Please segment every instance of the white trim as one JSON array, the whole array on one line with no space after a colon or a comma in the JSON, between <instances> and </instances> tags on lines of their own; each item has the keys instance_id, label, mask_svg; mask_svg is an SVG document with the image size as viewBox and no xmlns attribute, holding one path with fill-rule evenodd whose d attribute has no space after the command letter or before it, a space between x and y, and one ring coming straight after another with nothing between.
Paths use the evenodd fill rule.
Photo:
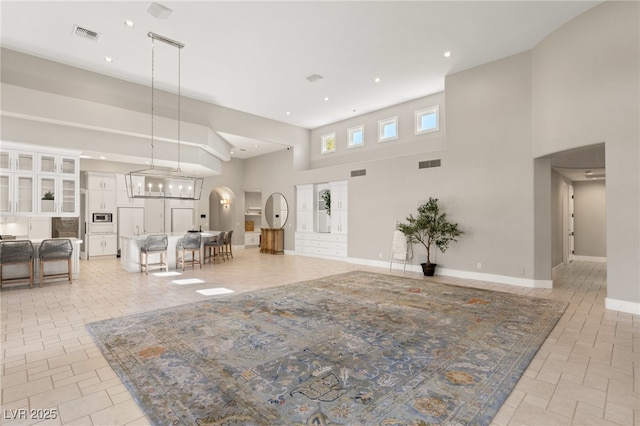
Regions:
<instances>
[{"instance_id":1,"label":"white trim","mask_svg":"<svg viewBox=\"0 0 640 426\"><path fill-rule=\"evenodd\" d=\"M348 137L348 148L354 148L364 146L365 142L364 135L364 126L363 124L361 125L352 127L347 129ZM353 137L354 133L358 132L358 131L362 133L362 142L360 143L353 143Z\"/></svg>"},{"instance_id":2,"label":"white trim","mask_svg":"<svg viewBox=\"0 0 640 426\"><path fill-rule=\"evenodd\" d=\"M437 271L438 275L448 276L467 279L484 281L531 288L536 288L549 289L553 288L553 280L541 280L522 278L509 276L481 273L455 270L444 268L438 268Z\"/></svg>"},{"instance_id":3,"label":"white trim","mask_svg":"<svg viewBox=\"0 0 640 426\"><path fill-rule=\"evenodd\" d=\"M378 142L385 142L398 139L398 135L399 131L398 126L398 117L396 116L394 117L390 117L386 119L378 120ZM384 138L384 125L395 122L396 132L395 136L389 137Z\"/></svg>"},{"instance_id":4,"label":"white trim","mask_svg":"<svg viewBox=\"0 0 640 426\"><path fill-rule=\"evenodd\" d=\"M430 107L415 111L414 117L415 123L415 135L418 135L426 133L435 132L439 131L439 105ZM424 115L429 115L431 114L435 114L436 118L435 128L424 129L420 129L421 119Z\"/></svg>"},{"instance_id":5,"label":"white trim","mask_svg":"<svg viewBox=\"0 0 640 426\"><path fill-rule=\"evenodd\" d=\"M321 136L321 154L331 153L336 151L337 145L337 140L335 131L334 132L328 133ZM326 149L326 145L325 141L332 137L333 139L333 149L329 150L330 149Z\"/></svg>"},{"instance_id":6,"label":"white trim","mask_svg":"<svg viewBox=\"0 0 640 426\"><path fill-rule=\"evenodd\" d=\"M454 277L488 282L505 284L522 287L549 289L553 288L553 280L538 280L499 275L473 272L456 270L438 267L436 271L437 275ZM363 259L349 258L346 260L350 263L376 267L389 268L389 261L382 261ZM422 269L421 265L411 264L406 264L406 271L410 272L422 273ZM393 269L397 269L402 270L404 266L400 263L394 262Z\"/></svg>"},{"instance_id":7,"label":"white trim","mask_svg":"<svg viewBox=\"0 0 640 426\"><path fill-rule=\"evenodd\" d=\"M609 310L613 310L632 314L636 315L640 315L640 302L635 302L613 299L605 296L605 308Z\"/></svg>"},{"instance_id":8,"label":"white trim","mask_svg":"<svg viewBox=\"0 0 640 426\"><path fill-rule=\"evenodd\" d=\"M588 261L602 263L606 263L606 257L588 256L574 255L572 260L579 261Z\"/></svg>"}]
</instances>

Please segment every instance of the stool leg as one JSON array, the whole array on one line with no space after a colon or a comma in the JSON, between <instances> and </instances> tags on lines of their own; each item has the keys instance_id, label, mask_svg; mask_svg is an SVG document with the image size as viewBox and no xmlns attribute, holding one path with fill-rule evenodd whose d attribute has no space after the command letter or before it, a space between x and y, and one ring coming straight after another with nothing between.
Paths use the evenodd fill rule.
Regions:
<instances>
[{"instance_id":1,"label":"stool leg","mask_svg":"<svg viewBox=\"0 0 640 426\"><path fill-rule=\"evenodd\" d=\"M30 281L30 288L33 288L33 261L30 261L29 263Z\"/></svg>"},{"instance_id":2,"label":"stool leg","mask_svg":"<svg viewBox=\"0 0 640 426\"><path fill-rule=\"evenodd\" d=\"M71 258L69 258L68 261L68 267L69 283L72 284L72 269Z\"/></svg>"},{"instance_id":3,"label":"stool leg","mask_svg":"<svg viewBox=\"0 0 640 426\"><path fill-rule=\"evenodd\" d=\"M40 261L40 276L39 287L42 287L42 285L44 274L43 275L44 267L44 263L41 259Z\"/></svg>"}]
</instances>

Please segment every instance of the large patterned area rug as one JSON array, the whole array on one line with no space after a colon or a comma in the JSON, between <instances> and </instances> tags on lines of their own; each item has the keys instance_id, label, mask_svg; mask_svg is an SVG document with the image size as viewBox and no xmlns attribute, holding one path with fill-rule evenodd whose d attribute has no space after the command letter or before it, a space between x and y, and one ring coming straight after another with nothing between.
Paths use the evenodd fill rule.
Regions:
<instances>
[{"instance_id":1,"label":"large patterned area rug","mask_svg":"<svg viewBox=\"0 0 640 426\"><path fill-rule=\"evenodd\" d=\"M564 303L498 292L440 284L421 280L363 272L352 272L244 294L227 295L173 308L92 323L87 326L102 352L154 424L213 425L422 425L431 424L488 425L566 308Z\"/></svg>"}]
</instances>

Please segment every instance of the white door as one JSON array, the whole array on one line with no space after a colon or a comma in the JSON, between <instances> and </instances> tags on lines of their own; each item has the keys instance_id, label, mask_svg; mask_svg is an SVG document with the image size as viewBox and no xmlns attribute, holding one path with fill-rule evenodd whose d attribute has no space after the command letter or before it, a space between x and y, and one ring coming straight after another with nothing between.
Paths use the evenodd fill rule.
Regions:
<instances>
[{"instance_id":1,"label":"white door","mask_svg":"<svg viewBox=\"0 0 640 426\"><path fill-rule=\"evenodd\" d=\"M568 188L569 215L569 248L568 259L570 263L574 260L575 250L574 237L575 239L574 226L574 189L573 185L569 185Z\"/></svg>"},{"instance_id":2,"label":"white door","mask_svg":"<svg viewBox=\"0 0 640 426\"><path fill-rule=\"evenodd\" d=\"M164 200L160 199L145 199L144 223L145 227L144 234L164 233Z\"/></svg>"}]
</instances>

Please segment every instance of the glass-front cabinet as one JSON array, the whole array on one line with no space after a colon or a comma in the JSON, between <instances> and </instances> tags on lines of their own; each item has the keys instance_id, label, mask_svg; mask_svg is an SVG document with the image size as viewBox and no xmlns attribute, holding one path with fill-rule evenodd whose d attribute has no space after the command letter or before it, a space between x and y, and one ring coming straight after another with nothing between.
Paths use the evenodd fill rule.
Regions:
<instances>
[{"instance_id":1,"label":"glass-front cabinet","mask_svg":"<svg viewBox=\"0 0 640 426\"><path fill-rule=\"evenodd\" d=\"M79 211L78 206L78 179L71 177L49 176L39 176L38 189L38 213L42 215L59 216L77 216Z\"/></svg>"},{"instance_id":2,"label":"glass-front cabinet","mask_svg":"<svg viewBox=\"0 0 640 426\"><path fill-rule=\"evenodd\" d=\"M79 216L79 153L65 150L59 150L32 145L9 142L3 142L0 151L0 215L47 216Z\"/></svg>"},{"instance_id":3,"label":"glass-front cabinet","mask_svg":"<svg viewBox=\"0 0 640 426\"><path fill-rule=\"evenodd\" d=\"M0 173L0 214L8 214L12 213L13 203L13 174L5 173Z\"/></svg>"},{"instance_id":4,"label":"glass-front cabinet","mask_svg":"<svg viewBox=\"0 0 640 426\"><path fill-rule=\"evenodd\" d=\"M59 174L79 177L79 166L78 158L68 156L53 154L46 154L40 153L38 156L38 174Z\"/></svg>"}]
</instances>

